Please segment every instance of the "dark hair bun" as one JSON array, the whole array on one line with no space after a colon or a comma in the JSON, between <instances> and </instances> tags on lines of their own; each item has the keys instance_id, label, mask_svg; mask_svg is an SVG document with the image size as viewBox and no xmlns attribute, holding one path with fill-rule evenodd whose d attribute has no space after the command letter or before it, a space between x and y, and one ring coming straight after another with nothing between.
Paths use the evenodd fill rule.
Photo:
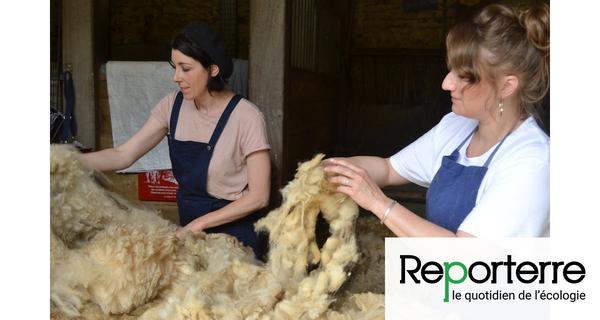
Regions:
<instances>
[{"instance_id":1,"label":"dark hair bun","mask_svg":"<svg viewBox=\"0 0 600 320\"><path fill-rule=\"evenodd\" d=\"M223 43L216 33L212 29L211 27L206 24L199 22L192 22L183 29L183 33L189 40L193 41L196 46L205 51L219 68L223 79L227 79L231 76L233 69L233 63L231 57L227 52Z\"/></svg>"}]
</instances>

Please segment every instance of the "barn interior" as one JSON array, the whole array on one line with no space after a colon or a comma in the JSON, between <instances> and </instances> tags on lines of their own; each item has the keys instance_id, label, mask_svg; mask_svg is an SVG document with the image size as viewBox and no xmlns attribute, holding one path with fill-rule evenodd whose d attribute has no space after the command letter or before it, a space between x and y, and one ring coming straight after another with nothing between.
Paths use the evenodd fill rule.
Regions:
<instances>
[{"instance_id":1,"label":"barn interior","mask_svg":"<svg viewBox=\"0 0 600 320\"><path fill-rule=\"evenodd\" d=\"M110 97L107 82L107 62L163 61L166 65L169 58L168 44L171 37L191 21L205 21L220 34L232 56L247 63L247 98L258 106L265 116L269 135L273 173L270 210L281 205L279 190L292 180L298 163L310 159L317 153L324 153L327 157L362 155L389 157L432 128L451 108L450 96L440 86L447 72L445 53L445 36L453 24L466 19L486 4L498 2L514 6L549 3L549 0L515 0L499 1L477 0L198 0L184 1L162 0L51 0L51 75L51 107L63 114L70 112L74 115L74 123L61 123L70 126L66 136L51 133L52 142L77 142L85 152L113 147ZM354 267L361 283L349 281L345 289L357 292L365 289L377 293L384 293L384 237L394 236L374 215L363 211L358 218L356 231L364 258ZM143 173L131 172L125 173L105 172L112 183L111 188L129 201L158 209L164 217L174 222L178 221L177 205L173 200L148 197L140 194ZM384 189L387 195L417 213L424 214L426 189L415 185ZM550 108L548 95L540 110L545 131L550 134ZM66 96L65 89L72 82L74 97ZM73 99L73 110L67 110L68 99ZM321 237L326 237L327 226L320 228ZM139 114L145 120L149 114Z\"/></svg>"}]
</instances>

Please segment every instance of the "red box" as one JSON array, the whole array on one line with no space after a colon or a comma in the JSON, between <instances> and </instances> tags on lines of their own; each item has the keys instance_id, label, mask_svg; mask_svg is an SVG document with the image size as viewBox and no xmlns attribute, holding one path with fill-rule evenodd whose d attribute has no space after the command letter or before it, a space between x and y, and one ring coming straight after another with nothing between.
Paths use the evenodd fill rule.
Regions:
<instances>
[{"instance_id":1,"label":"red box","mask_svg":"<svg viewBox=\"0 0 600 320\"><path fill-rule=\"evenodd\" d=\"M153 171L138 173L138 195L140 200L151 201L161 201L176 202L176 193L178 189L178 184L171 170L156 170L158 171Z\"/></svg>"}]
</instances>

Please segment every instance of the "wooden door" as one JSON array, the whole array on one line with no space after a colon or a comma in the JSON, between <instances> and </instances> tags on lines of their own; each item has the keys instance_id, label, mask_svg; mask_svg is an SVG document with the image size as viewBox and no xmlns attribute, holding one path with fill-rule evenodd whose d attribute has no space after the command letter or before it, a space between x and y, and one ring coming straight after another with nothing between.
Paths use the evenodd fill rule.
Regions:
<instances>
[{"instance_id":1,"label":"wooden door","mask_svg":"<svg viewBox=\"0 0 600 320\"><path fill-rule=\"evenodd\" d=\"M346 78L345 60L348 52L348 24L350 12L349 0L289 0L286 12L286 46L283 136L283 159L282 177L285 182L292 178L298 162L309 159L317 153L324 153L331 156L335 153L336 136L340 134L339 121L341 107L344 102L344 90Z\"/></svg>"}]
</instances>

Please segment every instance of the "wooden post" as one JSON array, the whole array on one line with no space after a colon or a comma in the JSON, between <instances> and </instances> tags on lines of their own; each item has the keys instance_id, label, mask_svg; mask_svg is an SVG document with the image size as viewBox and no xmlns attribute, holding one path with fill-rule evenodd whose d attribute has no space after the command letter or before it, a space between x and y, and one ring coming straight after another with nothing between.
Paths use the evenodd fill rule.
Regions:
<instances>
[{"instance_id":1,"label":"wooden post","mask_svg":"<svg viewBox=\"0 0 600 320\"><path fill-rule=\"evenodd\" d=\"M250 0L250 38L249 61L249 97L261 110L265 114L271 147L272 160L274 164L274 188L279 190L282 185L281 177L282 159L282 149L284 105L285 35L285 7L287 1L277 0Z\"/></svg>"},{"instance_id":2,"label":"wooden post","mask_svg":"<svg viewBox=\"0 0 600 320\"><path fill-rule=\"evenodd\" d=\"M94 90L93 29L93 0L62 0L62 19L63 70L70 69L74 80L75 100L75 108L74 112L78 130L76 138L87 147L96 148L96 114Z\"/></svg>"}]
</instances>

